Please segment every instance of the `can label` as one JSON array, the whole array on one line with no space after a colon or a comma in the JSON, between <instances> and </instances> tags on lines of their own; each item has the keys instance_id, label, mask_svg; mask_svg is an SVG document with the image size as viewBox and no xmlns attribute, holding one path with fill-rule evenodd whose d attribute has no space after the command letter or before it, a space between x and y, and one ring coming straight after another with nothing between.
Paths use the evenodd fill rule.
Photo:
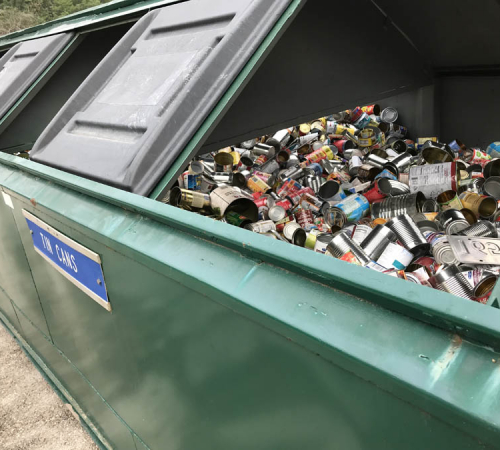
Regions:
<instances>
[{"instance_id":1,"label":"can label","mask_svg":"<svg viewBox=\"0 0 500 450\"><path fill-rule=\"evenodd\" d=\"M323 146L323 147L305 156L307 162L305 165L316 163L322 160L327 159L333 159L334 157L333 153L329 146Z\"/></svg>"},{"instance_id":2,"label":"can label","mask_svg":"<svg viewBox=\"0 0 500 450\"><path fill-rule=\"evenodd\" d=\"M463 206L460 200L456 194L451 200L444 202L438 202L441 206L442 210L453 209L459 210L463 209Z\"/></svg>"},{"instance_id":3,"label":"can label","mask_svg":"<svg viewBox=\"0 0 500 450\"><path fill-rule=\"evenodd\" d=\"M411 253L403 247L399 245L392 243L388 243L386 248L378 260L377 263L381 265L387 269L394 268L398 270L404 270L411 262L414 257L412 253Z\"/></svg>"},{"instance_id":4,"label":"can label","mask_svg":"<svg viewBox=\"0 0 500 450\"><path fill-rule=\"evenodd\" d=\"M294 221L294 218L291 214L283 219L275 223L276 227L276 230L280 232L283 232L286 225L289 223Z\"/></svg>"},{"instance_id":5,"label":"can label","mask_svg":"<svg viewBox=\"0 0 500 450\"><path fill-rule=\"evenodd\" d=\"M338 181L341 183L349 183L351 177L345 172L341 171L339 172L334 172L330 174L327 178L327 180L331 180Z\"/></svg>"},{"instance_id":6,"label":"can label","mask_svg":"<svg viewBox=\"0 0 500 450\"><path fill-rule=\"evenodd\" d=\"M225 218L227 222L228 223L235 226L240 227L246 222L250 221L249 220L248 218L239 214L235 212L230 212L226 214Z\"/></svg>"},{"instance_id":7,"label":"can label","mask_svg":"<svg viewBox=\"0 0 500 450\"><path fill-rule=\"evenodd\" d=\"M351 251L349 251L340 258L339 259L343 261L361 266L362 266L362 264Z\"/></svg>"},{"instance_id":8,"label":"can label","mask_svg":"<svg viewBox=\"0 0 500 450\"><path fill-rule=\"evenodd\" d=\"M421 191L427 198L436 198L442 192L450 190L457 191L456 174L456 163L443 163L441 164L435 164L419 166L414 166L410 168L409 185L411 194Z\"/></svg>"},{"instance_id":9,"label":"can label","mask_svg":"<svg viewBox=\"0 0 500 450\"><path fill-rule=\"evenodd\" d=\"M181 195L181 205L188 205L194 208L201 209L205 207L205 205L210 204L211 197L207 194L199 193L193 193L190 195L184 192Z\"/></svg>"},{"instance_id":10,"label":"can label","mask_svg":"<svg viewBox=\"0 0 500 450\"><path fill-rule=\"evenodd\" d=\"M263 193L268 191L271 189L269 185L264 181L260 178L258 176L254 175L248 179L247 184L248 188L254 192L258 192Z\"/></svg>"},{"instance_id":11,"label":"can label","mask_svg":"<svg viewBox=\"0 0 500 450\"><path fill-rule=\"evenodd\" d=\"M393 173L386 169L383 169L375 178L375 180L381 178L388 178L396 181L398 180L396 176Z\"/></svg>"},{"instance_id":12,"label":"can label","mask_svg":"<svg viewBox=\"0 0 500 450\"><path fill-rule=\"evenodd\" d=\"M276 230L276 226L272 220L265 220L267 221L262 221L251 224L247 226L251 231L258 233L266 233L270 231L274 231Z\"/></svg>"},{"instance_id":13,"label":"can label","mask_svg":"<svg viewBox=\"0 0 500 450\"><path fill-rule=\"evenodd\" d=\"M461 202L464 208L471 210L476 216L479 216L479 208L484 198L478 194L470 192L463 192L460 196Z\"/></svg>"},{"instance_id":14,"label":"can label","mask_svg":"<svg viewBox=\"0 0 500 450\"><path fill-rule=\"evenodd\" d=\"M438 269L440 266L433 258L426 256L422 257L421 257L414 261L414 264L422 266L427 268L430 272L434 274Z\"/></svg>"},{"instance_id":15,"label":"can label","mask_svg":"<svg viewBox=\"0 0 500 450\"><path fill-rule=\"evenodd\" d=\"M360 220L366 214L369 209L369 203L367 199L361 195L355 194L348 197L344 200L336 205L335 206L343 211L347 217L348 221L353 222Z\"/></svg>"},{"instance_id":16,"label":"can label","mask_svg":"<svg viewBox=\"0 0 500 450\"><path fill-rule=\"evenodd\" d=\"M221 216L224 216L226 210L231 204L237 200L244 199L248 199L248 197L244 194L240 190L230 186L221 186L212 192L208 198L211 202L212 209ZM252 204L251 200L248 201Z\"/></svg>"},{"instance_id":17,"label":"can label","mask_svg":"<svg viewBox=\"0 0 500 450\"><path fill-rule=\"evenodd\" d=\"M474 164L478 164L482 166L484 169L484 167L487 163L491 161L492 157L489 155L483 152L478 149L473 149L472 159L468 163L472 165Z\"/></svg>"},{"instance_id":18,"label":"can label","mask_svg":"<svg viewBox=\"0 0 500 450\"><path fill-rule=\"evenodd\" d=\"M462 272L462 274L465 277L472 287L474 287L480 282L483 277L483 270L472 270L470 271Z\"/></svg>"}]
</instances>

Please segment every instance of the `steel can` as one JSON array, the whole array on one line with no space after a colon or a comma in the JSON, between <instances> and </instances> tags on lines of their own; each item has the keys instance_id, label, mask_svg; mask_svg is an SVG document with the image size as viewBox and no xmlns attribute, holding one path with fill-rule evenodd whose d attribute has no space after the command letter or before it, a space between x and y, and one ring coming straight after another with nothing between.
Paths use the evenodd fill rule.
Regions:
<instances>
[{"instance_id":1,"label":"steel can","mask_svg":"<svg viewBox=\"0 0 500 450\"><path fill-rule=\"evenodd\" d=\"M454 190L448 190L443 192L437 196L437 203L441 206L442 210L450 209L454 209L461 210L463 206L457 194Z\"/></svg>"},{"instance_id":2,"label":"steel can","mask_svg":"<svg viewBox=\"0 0 500 450\"><path fill-rule=\"evenodd\" d=\"M312 211L307 209L299 209L295 214L295 218L297 222L304 230L309 231L314 228L316 227L314 221L314 217Z\"/></svg>"},{"instance_id":3,"label":"steel can","mask_svg":"<svg viewBox=\"0 0 500 450\"><path fill-rule=\"evenodd\" d=\"M265 193L263 192L268 192L271 188L268 184L259 177L255 175L252 175L247 181L247 187L254 192Z\"/></svg>"},{"instance_id":4,"label":"steel can","mask_svg":"<svg viewBox=\"0 0 500 450\"><path fill-rule=\"evenodd\" d=\"M249 224L244 227L248 229L251 231L262 234L266 233L270 231L276 231L276 227L275 223L271 220L264 220L266 221L261 221L254 223Z\"/></svg>"},{"instance_id":5,"label":"steel can","mask_svg":"<svg viewBox=\"0 0 500 450\"><path fill-rule=\"evenodd\" d=\"M471 192L463 192L460 196L461 204L462 202L463 207L471 211L478 217L488 218L493 216L497 209L497 203L495 199L491 197L486 196L482 196L478 194Z\"/></svg>"},{"instance_id":6,"label":"steel can","mask_svg":"<svg viewBox=\"0 0 500 450\"><path fill-rule=\"evenodd\" d=\"M431 251L434 257L435 261L439 264L458 264L458 260L457 260L449 242L445 234L440 232L424 232L423 234L427 241L431 246Z\"/></svg>"},{"instance_id":7,"label":"steel can","mask_svg":"<svg viewBox=\"0 0 500 450\"><path fill-rule=\"evenodd\" d=\"M370 205L367 199L363 195L355 194L348 197L342 201L336 204L335 207L343 211L346 216L348 221L351 222L358 221L368 213Z\"/></svg>"},{"instance_id":8,"label":"steel can","mask_svg":"<svg viewBox=\"0 0 500 450\"><path fill-rule=\"evenodd\" d=\"M209 209L211 205L211 197L207 194L199 192L192 191L176 187L171 190L170 197L170 204L174 206L190 209Z\"/></svg>"},{"instance_id":9,"label":"steel can","mask_svg":"<svg viewBox=\"0 0 500 450\"><path fill-rule=\"evenodd\" d=\"M214 190L209 196L213 212L221 217L223 217L228 211L235 211L255 222L258 220L258 208L254 201L245 194L240 189L233 187L224 185Z\"/></svg>"},{"instance_id":10,"label":"steel can","mask_svg":"<svg viewBox=\"0 0 500 450\"><path fill-rule=\"evenodd\" d=\"M398 270L403 270L410 264L414 257L412 253L400 245L389 242L382 255L378 258L377 263L381 265L387 269L394 268Z\"/></svg>"},{"instance_id":11,"label":"steel can","mask_svg":"<svg viewBox=\"0 0 500 450\"><path fill-rule=\"evenodd\" d=\"M423 165L424 166L414 166L410 168L410 175L409 180L410 192L413 193L420 191L428 198L435 198L442 192L450 190L457 191L458 183L461 177L457 174L456 163L452 162L447 163Z\"/></svg>"}]
</instances>

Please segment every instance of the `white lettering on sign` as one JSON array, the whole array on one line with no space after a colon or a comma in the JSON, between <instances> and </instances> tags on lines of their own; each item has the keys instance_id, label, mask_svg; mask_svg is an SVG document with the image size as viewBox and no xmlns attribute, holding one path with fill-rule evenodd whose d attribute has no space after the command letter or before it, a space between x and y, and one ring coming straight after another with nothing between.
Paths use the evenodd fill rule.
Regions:
<instances>
[{"instance_id":1,"label":"white lettering on sign","mask_svg":"<svg viewBox=\"0 0 500 450\"><path fill-rule=\"evenodd\" d=\"M41 238L44 248L52 254L53 254L53 251L50 240L44 235L45 234L40 233Z\"/></svg>"},{"instance_id":2,"label":"white lettering on sign","mask_svg":"<svg viewBox=\"0 0 500 450\"><path fill-rule=\"evenodd\" d=\"M70 254L67 250L62 249L56 244L55 246L58 259L61 262L66 266L71 269L77 274L78 270L75 259L74 255Z\"/></svg>"}]
</instances>

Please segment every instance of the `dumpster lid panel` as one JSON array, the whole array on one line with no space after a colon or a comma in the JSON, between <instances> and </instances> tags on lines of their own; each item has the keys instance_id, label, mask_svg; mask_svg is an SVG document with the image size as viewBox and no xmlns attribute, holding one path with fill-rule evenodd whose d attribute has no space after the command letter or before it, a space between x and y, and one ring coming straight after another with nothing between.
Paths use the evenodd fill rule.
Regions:
<instances>
[{"instance_id":1,"label":"dumpster lid panel","mask_svg":"<svg viewBox=\"0 0 500 450\"><path fill-rule=\"evenodd\" d=\"M3 117L22 95L36 80L70 41L73 37L73 33L66 33L20 43L11 48L0 60L0 117Z\"/></svg>"},{"instance_id":2,"label":"dumpster lid panel","mask_svg":"<svg viewBox=\"0 0 500 450\"><path fill-rule=\"evenodd\" d=\"M178 155L194 133L289 4L291 0L278 0L271 2L260 0L210 1L194 1L178 4L152 12L139 21L108 55L88 78L46 129L32 150L32 158L36 161L144 195L148 194Z\"/></svg>"}]
</instances>

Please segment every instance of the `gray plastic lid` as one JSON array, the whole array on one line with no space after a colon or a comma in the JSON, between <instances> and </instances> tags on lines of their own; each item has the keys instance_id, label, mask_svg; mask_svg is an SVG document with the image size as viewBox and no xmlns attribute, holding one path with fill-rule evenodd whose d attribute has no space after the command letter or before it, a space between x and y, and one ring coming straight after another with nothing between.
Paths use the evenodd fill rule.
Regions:
<instances>
[{"instance_id":1,"label":"gray plastic lid","mask_svg":"<svg viewBox=\"0 0 500 450\"><path fill-rule=\"evenodd\" d=\"M36 80L68 43L73 36L73 33L66 33L23 42L16 45L10 49L0 60L0 118L4 116L15 103L23 94Z\"/></svg>"},{"instance_id":2,"label":"gray plastic lid","mask_svg":"<svg viewBox=\"0 0 500 450\"><path fill-rule=\"evenodd\" d=\"M290 0L196 0L165 7L147 14L129 31L93 71L40 136L30 154L33 160L142 195L149 194L180 153L289 4Z\"/></svg>"}]
</instances>

